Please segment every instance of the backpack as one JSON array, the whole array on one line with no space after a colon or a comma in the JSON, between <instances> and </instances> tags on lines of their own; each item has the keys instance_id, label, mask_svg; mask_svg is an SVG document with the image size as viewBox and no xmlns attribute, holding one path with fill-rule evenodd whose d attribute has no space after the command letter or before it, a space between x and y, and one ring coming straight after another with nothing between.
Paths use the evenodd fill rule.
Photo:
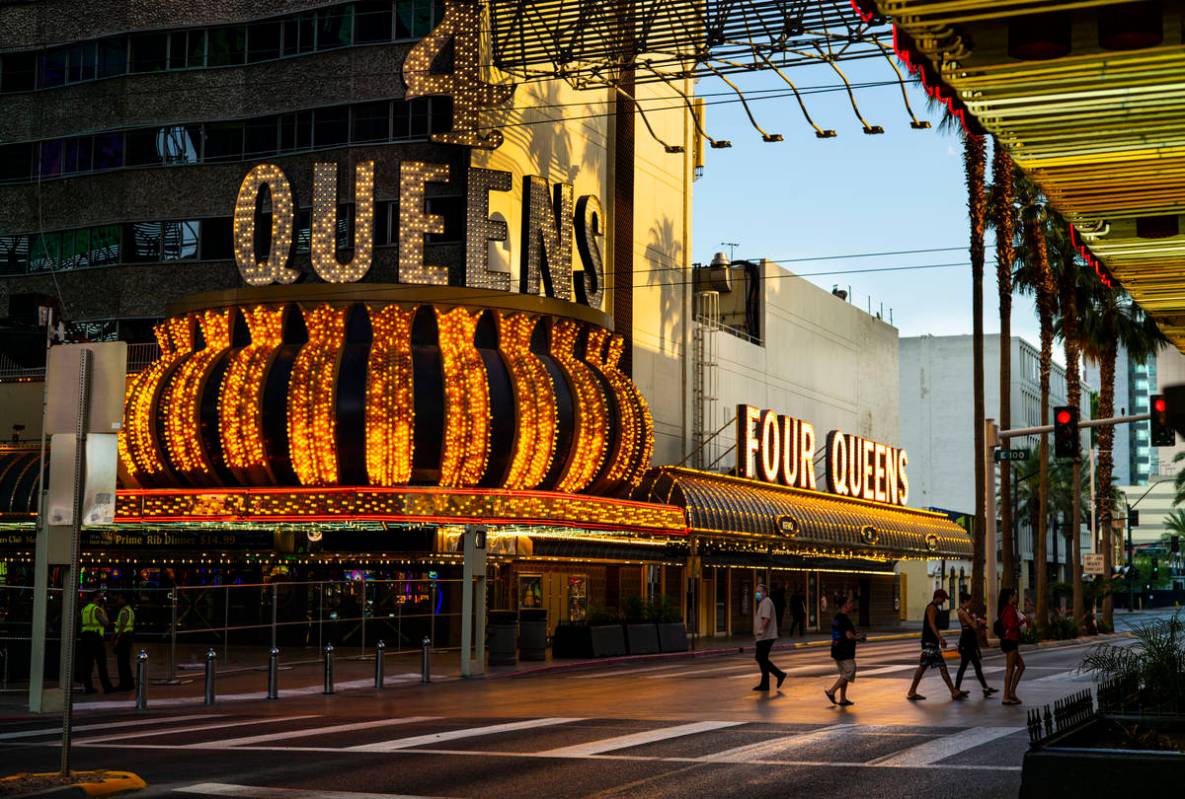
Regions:
<instances>
[{"instance_id":1,"label":"backpack","mask_svg":"<svg viewBox=\"0 0 1185 799\"><path fill-rule=\"evenodd\" d=\"M997 638L1002 638L1004 634L1004 627L1001 619L997 618L994 622L993 627L993 631Z\"/></svg>"}]
</instances>

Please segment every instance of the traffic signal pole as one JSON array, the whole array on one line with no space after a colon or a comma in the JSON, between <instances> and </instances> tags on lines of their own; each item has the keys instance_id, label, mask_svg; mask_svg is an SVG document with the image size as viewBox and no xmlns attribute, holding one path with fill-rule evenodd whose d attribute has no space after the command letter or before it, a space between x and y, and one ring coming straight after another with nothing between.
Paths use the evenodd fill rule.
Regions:
<instances>
[{"instance_id":1,"label":"traffic signal pole","mask_svg":"<svg viewBox=\"0 0 1185 799\"><path fill-rule=\"evenodd\" d=\"M1080 428L1091 428L1130 423L1149 420L1153 417L1151 413L1097 419L1082 420L1076 425ZM1004 439L1050 433L1054 431L1055 425L1051 424L999 431L999 438Z\"/></svg>"}]
</instances>

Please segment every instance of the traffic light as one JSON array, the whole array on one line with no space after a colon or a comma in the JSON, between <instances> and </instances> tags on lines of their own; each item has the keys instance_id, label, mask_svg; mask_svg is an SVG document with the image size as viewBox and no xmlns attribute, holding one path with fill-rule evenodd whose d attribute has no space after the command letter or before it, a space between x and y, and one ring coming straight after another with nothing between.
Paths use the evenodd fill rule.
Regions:
<instances>
[{"instance_id":1,"label":"traffic light","mask_svg":"<svg viewBox=\"0 0 1185 799\"><path fill-rule=\"evenodd\" d=\"M1170 447L1175 445L1175 433L1169 421L1168 403L1163 395L1157 394L1152 396L1150 401L1151 413L1151 445L1159 447Z\"/></svg>"},{"instance_id":2,"label":"traffic light","mask_svg":"<svg viewBox=\"0 0 1185 799\"><path fill-rule=\"evenodd\" d=\"M1159 562L1158 558L1154 557L1151 560L1151 574L1153 582L1159 582Z\"/></svg>"},{"instance_id":3,"label":"traffic light","mask_svg":"<svg viewBox=\"0 0 1185 799\"><path fill-rule=\"evenodd\" d=\"M1080 454L1078 431L1078 421L1079 415L1078 408L1074 406L1059 406L1054 409L1054 443L1055 457L1062 458L1077 459Z\"/></svg>"}]
</instances>

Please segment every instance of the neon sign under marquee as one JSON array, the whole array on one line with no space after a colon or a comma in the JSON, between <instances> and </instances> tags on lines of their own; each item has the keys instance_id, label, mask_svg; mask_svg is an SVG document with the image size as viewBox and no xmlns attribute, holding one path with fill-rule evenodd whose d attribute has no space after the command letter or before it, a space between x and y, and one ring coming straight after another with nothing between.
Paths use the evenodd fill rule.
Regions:
<instances>
[{"instance_id":1,"label":"neon sign under marquee","mask_svg":"<svg viewBox=\"0 0 1185 799\"><path fill-rule=\"evenodd\" d=\"M809 422L741 403L737 408L737 455L736 472L740 476L807 490L817 490L814 457L817 439L813 425ZM828 433L825 448L825 478L829 493L870 501L902 506L907 504L909 494L908 457L906 450L836 430Z\"/></svg>"}]
</instances>

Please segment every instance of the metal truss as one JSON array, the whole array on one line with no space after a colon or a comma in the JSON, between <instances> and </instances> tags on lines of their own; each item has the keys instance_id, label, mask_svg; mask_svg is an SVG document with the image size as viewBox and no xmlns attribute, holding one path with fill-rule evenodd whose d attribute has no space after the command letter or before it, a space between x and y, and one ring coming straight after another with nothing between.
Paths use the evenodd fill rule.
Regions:
<instances>
[{"instance_id":1,"label":"metal truss","mask_svg":"<svg viewBox=\"0 0 1185 799\"><path fill-rule=\"evenodd\" d=\"M863 16L849 0L488 0L488 15L494 66L520 80L563 78L579 88L617 84L626 70L632 70L633 82L650 82L816 64L884 57L884 44L891 33L882 19L874 15Z\"/></svg>"}]
</instances>

